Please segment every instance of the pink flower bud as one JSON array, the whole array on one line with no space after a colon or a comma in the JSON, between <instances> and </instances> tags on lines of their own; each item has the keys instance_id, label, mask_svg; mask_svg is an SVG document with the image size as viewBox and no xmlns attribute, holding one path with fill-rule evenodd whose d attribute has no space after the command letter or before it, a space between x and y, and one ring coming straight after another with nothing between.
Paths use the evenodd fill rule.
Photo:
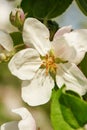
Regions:
<instances>
[{"instance_id":1,"label":"pink flower bud","mask_svg":"<svg viewBox=\"0 0 87 130\"><path fill-rule=\"evenodd\" d=\"M14 25L14 26L19 28L20 30L22 27L25 19L25 15L22 9L20 8L15 8L10 14L10 20L12 25Z\"/></svg>"}]
</instances>

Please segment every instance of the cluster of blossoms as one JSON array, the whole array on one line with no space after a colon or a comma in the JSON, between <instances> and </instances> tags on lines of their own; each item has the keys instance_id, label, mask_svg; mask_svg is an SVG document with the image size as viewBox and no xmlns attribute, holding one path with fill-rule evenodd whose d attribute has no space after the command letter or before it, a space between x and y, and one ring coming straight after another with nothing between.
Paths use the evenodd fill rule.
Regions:
<instances>
[{"instance_id":1,"label":"cluster of blossoms","mask_svg":"<svg viewBox=\"0 0 87 130\"><path fill-rule=\"evenodd\" d=\"M52 41L49 40L50 34L48 28L42 23L38 20L34 18L28 18L24 21L22 34L24 43L26 46L26 48L16 53L11 59L8 65L9 69L13 75L17 76L17 77L23 81L22 84L22 97L25 102L32 106L35 106L47 103L50 100L52 91L56 84L60 89L65 83L66 87L66 90L72 90L76 92L81 96L85 94L87 91L87 80L86 78L78 67L77 65L81 62L84 57L86 52L87 52L87 29L83 29L72 31L70 30L72 30L71 26L64 27L58 30L55 34ZM14 130L36 130L36 127L35 122L33 118L29 112L24 108L20 108L15 111L15 113L17 113L22 116L23 120L18 123L16 121L16 124L11 126L11 125L7 124L1 126L1 130L3 129L4 130L11 129L10 126ZM9 34L6 33L2 31L0 31L0 60L4 60L10 57L14 54L14 51L13 42ZM14 127L19 126L19 129Z\"/></svg>"}]
</instances>

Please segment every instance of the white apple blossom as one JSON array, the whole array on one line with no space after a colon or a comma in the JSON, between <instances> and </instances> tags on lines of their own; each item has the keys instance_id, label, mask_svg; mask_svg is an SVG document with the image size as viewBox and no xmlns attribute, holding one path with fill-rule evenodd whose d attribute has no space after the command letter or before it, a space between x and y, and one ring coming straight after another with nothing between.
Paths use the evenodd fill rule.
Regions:
<instances>
[{"instance_id":1,"label":"white apple blossom","mask_svg":"<svg viewBox=\"0 0 87 130\"><path fill-rule=\"evenodd\" d=\"M55 37L54 35L53 41L50 41L49 38L50 36L49 31L46 27L46 26L36 19L34 18L27 18L25 21L23 31L23 39L25 44L29 47L31 47L20 51L14 55L9 64L9 68L13 75L14 75L23 80L24 80L22 84L22 97L24 101L33 106L43 104L49 101L53 87L55 86L55 81L59 88L64 84L66 85L66 89L68 90L72 90L76 92L81 95L85 94L87 90L87 79L76 65L80 63L84 56L87 51L87 29L82 29L74 31L71 32L71 28L70 26L66 27L64 27L56 32Z\"/></svg>"},{"instance_id":2,"label":"white apple blossom","mask_svg":"<svg viewBox=\"0 0 87 130\"><path fill-rule=\"evenodd\" d=\"M50 119L48 118L48 114L45 109L44 109L41 107L33 108L35 109L31 108L30 112L31 110L31 114L26 108L22 107L20 108L19 108L12 110L13 112L21 116L22 119L19 121L13 121L5 123L2 125L1 124L0 130L53 130L52 126L51 125Z\"/></svg>"},{"instance_id":3,"label":"white apple blossom","mask_svg":"<svg viewBox=\"0 0 87 130\"><path fill-rule=\"evenodd\" d=\"M20 121L14 121L6 123L2 125L1 126L0 130L36 130L36 126L35 121L31 114L27 109L22 107L23 108L19 108L12 111L15 112L15 113L20 115L22 118L22 120Z\"/></svg>"},{"instance_id":4,"label":"white apple blossom","mask_svg":"<svg viewBox=\"0 0 87 130\"><path fill-rule=\"evenodd\" d=\"M3 31L0 31L0 61L6 60L10 55L10 52L13 51L13 42L11 36L7 33Z\"/></svg>"}]
</instances>

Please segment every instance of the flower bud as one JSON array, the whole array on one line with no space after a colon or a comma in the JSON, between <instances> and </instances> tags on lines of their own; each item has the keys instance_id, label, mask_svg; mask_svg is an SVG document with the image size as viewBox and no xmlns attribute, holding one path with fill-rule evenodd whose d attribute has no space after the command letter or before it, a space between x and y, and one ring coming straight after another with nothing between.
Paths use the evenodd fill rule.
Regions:
<instances>
[{"instance_id":1,"label":"flower bud","mask_svg":"<svg viewBox=\"0 0 87 130\"><path fill-rule=\"evenodd\" d=\"M20 8L15 8L10 14L10 20L12 25L15 25L13 26L20 28L18 29L22 29L23 24L26 16L25 15L22 9Z\"/></svg>"},{"instance_id":2,"label":"flower bud","mask_svg":"<svg viewBox=\"0 0 87 130\"><path fill-rule=\"evenodd\" d=\"M6 55L4 53L0 53L0 62L4 61L5 59L6 61Z\"/></svg>"}]
</instances>

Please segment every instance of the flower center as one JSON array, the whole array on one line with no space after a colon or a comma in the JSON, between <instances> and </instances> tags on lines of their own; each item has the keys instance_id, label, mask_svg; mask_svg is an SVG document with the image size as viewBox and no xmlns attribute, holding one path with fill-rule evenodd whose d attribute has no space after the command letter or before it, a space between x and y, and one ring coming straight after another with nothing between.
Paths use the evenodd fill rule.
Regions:
<instances>
[{"instance_id":1,"label":"flower center","mask_svg":"<svg viewBox=\"0 0 87 130\"><path fill-rule=\"evenodd\" d=\"M49 50L51 51L47 54L45 54L47 55L42 57L41 55L42 62L41 67L41 68L45 69L44 68L46 69L46 74L47 76L49 72L50 74L54 79L56 74L57 68L58 67L57 64L62 63L66 63L67 61L62 60L64 59L57 58L55 57L54 52L53 50Z\"/></svg>"},{"instance_id":2,"label":"flower center","mask_svg":"<svg viewBox=\"0 0 87 130\"><path fill-rule=\"evenodd\" d=\"M56 73L56 67L55 58L52 56L46 55L44 60L43 61L42 67L43 65L46 69L46 74L47 76L49 72L52 73Z\"/></svg>"},{"instance_id":3,"label":"flower center","mask_svg":"<svg viewBox=\"0 0 87 130\"><path fill-rule=\"evenodd\" d=\"M41 69L42 68L46 68L46 74L47 76L49 72L51 75L55 75L56 73L57 66L55 61L55 57L52 51L50 51L49 54L45 55L47 56L41 57L42 61Z\"/></svg>"}]
</instances>

